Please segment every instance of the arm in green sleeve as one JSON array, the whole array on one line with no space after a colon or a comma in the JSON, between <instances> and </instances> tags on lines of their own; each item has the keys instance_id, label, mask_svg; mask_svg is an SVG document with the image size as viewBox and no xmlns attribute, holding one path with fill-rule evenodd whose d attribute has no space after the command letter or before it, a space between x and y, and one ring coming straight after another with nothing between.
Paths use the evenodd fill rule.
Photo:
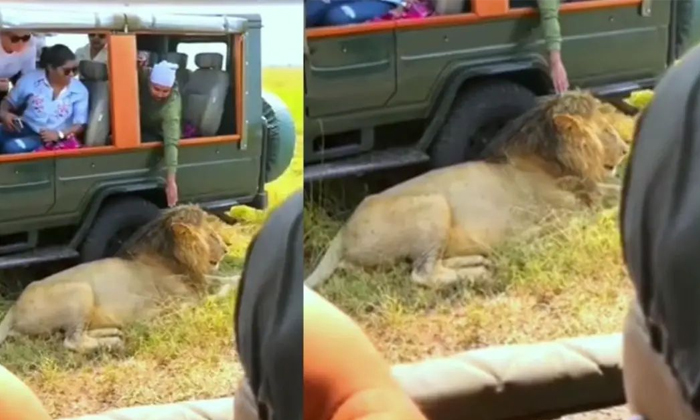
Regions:
<instances>
[{"instance_id":1,"label":"arm in green sleeve","mask_svg":"<svg viewBox=\"0 0 700 420\"><path fill-rule=\"evenodd\" d=\"M165 163L168 175L174 175L178 162L178 144L182 134L181 120L182 106L181 98L178 92L174 90L173 95L169 100L169 103L163 108L162 113L163 118L162 123L164 146Z\"/></svg>"},{"instance_id":2,"label":"arm in green sleeve","mask_svg":"<svg viewBox=\"0 0 700 420\"><path fill-rule=\"evenodd\" d=\"M560 51L562 39L561 34L559 20L559 10L560 0L537 0L541 23L543 29L546 46L548 51Z\"/></svg>"}]
</instances>

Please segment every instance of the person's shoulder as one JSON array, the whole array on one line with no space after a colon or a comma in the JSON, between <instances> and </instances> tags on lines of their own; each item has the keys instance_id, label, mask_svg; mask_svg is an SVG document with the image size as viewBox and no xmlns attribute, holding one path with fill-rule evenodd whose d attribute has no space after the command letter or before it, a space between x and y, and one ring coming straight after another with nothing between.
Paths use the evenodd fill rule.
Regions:
<instances>
[{"instance_id":1,"label":"person's shoulder","mask_svg":"<svg viewBox=\"0 0 700 420\"><path fill-rule=\"evenodd\" d=\"M89 92L87 88L84 84L83 82L76 78L74 78L71 82L70 86L71 90L79 94L87 96Z\"/></svg>"},{"instance_id":2,"label":"person's shoulder","mask_svg":"<svg viewBox=\"0 0 700 420\"><path fill-rule=\"evenodd\" d=\"M42 69L35 69L23 74L22 75L19 80L21 81L30 82L34 82L41 79L45 77L45 71Z\"/></svg>"}]
</instances>

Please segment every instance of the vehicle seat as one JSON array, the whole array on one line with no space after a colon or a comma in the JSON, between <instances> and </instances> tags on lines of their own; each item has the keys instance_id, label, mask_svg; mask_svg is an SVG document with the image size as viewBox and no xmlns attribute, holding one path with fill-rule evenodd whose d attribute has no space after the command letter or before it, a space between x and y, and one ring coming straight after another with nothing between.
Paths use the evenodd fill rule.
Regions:
<instances>
[{"instance_id":1,"label":"vehicle seat","mask_svg":"<svg viewBox=\"0 0 700 420\"><path fill-rule=\"evenodd\" d=\"M108 73L108 68L106 64L100 62L90 61L81 61L79 65L80 79L86 87L89 93L89 114L88 125L84 137L84 144L89 147L104 146L108 144L109 135L111 130L110 105L110 93Z\"/></svg>"},{"instance_id":2,"label":"vehicle seat","mask_svg":"<svg viewBox=\"0 0 700 420\"><path fill-rule=\"evenodd\" d=\"M180 88L180 89L184 89L191 75L191 71L187 69L188 55L183 53L174 52L166 53L165 60L178 65L179 67L176 74L177 82Z\"/></svg>"},{"instance_id":3,"label":"vehicle seat","mask_svg":"<svg viewBox=\"0 0 700 420\"><path fill-rule=\"evenodd\" d=\"M437 15L443 15L458 14L466 12L470 4L470 1L460 0L434 0L434 10Z\"/></svg>"},{"instance_id":4,"label":"vehicle seat","mask_svg":"<svg viewBox=\"0 0 700 420\"><path fill-rule=\"evenodd\" d=\"M195 62L198 68L192 73L188 82L182 91L184 107L184 119L198 128L201 136L205 137L216 136L221 124L225 102L230 84L230 79L228 74L222 70L223 64L223 55L216 53L200 53L195 56Z\"/></svg>"}]
</instances>

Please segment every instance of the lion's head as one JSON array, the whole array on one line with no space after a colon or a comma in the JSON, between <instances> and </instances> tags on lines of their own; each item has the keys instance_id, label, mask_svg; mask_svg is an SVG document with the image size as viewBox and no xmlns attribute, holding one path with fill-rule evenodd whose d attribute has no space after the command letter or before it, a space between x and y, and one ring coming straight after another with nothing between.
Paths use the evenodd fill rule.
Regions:
<instances>
[{"instance_id":1,"label":"lion's head","mask_svg":"<svg viewBox=\"0 0 700 420\"><path fill-rule=\"evenodd\" d=\"M165 211L156 219L139 230L122 248L118 256L127 259L145 259L151 261L156 260L170 268L174 273L184 275L195 289L202 290L206 285L205 276L217 270L227 251L226 243L213 222L213 217L199 207L190 205L183 205Z\"/></svg>"},{"instance_id":2,"label":"lion's head","mask_svg":"<svg viewBox=\"0 0 700 420\"><path fill-rule=\"evenodd\" d=\"M595 181L601 181L612 174L628 152L628 148L605 114L608 110L601 111L603 103L587 92L572 91L543 102L505 127L496 137L489 147L484 158L491 161L504 161L515 159L534 159L545 164L546 170L556 176L574 176Z\"/></svg>"}]
</instances>

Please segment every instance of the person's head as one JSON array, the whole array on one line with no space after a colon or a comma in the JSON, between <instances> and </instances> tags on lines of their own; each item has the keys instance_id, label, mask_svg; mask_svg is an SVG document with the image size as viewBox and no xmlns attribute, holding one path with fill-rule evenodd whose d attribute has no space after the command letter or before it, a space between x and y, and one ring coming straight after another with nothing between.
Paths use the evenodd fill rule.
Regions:
<instances>
[{"instance_id":1,"label":"person's head","mask_svg":"<svg viewBox=\"0 0 700 420\"><path fill-rule=\"evenodd\" d=\"M77 74L78 68L78 63L75 55L66 45L59 44L43 49L40 61L40 67L46 70L51 82L61 85L65 85L69 84L71 79Z\"/></svg>"},{"instance_id":2,"label":"person's head","mask_svg":"<svg viewBox=\"0 0 700 420\"><path fill-rule=\"evenodd\" d=\"M25 50L31 41L32 35L30 31L14 30L8 30L0 32L0 41L5 52L10 54L19 53Z\"/></svg>"},{"instance_id":3,"label":"person's head","mask_svg":"<svg viewBox=\"0 0 700 420\"><path fill-rule=\"evenodd\" d=\"M177 65L166 61L162 61L153 67L150 77L150 94L155 100L162 101L168 99L172 92L176 81L176 74L178 67Z\"/></svg>"},{"instance_id":4,"label":"person's head","mask_svg":"<svg viewBox=\"0 0 700 420\"><path fill-rule=\"evenodd\" d=\"M106 46L107 42L107 35L103 33L88 33L89 42L91 47L96 50L100 50Z\"/></svg>"}]
</instances>

